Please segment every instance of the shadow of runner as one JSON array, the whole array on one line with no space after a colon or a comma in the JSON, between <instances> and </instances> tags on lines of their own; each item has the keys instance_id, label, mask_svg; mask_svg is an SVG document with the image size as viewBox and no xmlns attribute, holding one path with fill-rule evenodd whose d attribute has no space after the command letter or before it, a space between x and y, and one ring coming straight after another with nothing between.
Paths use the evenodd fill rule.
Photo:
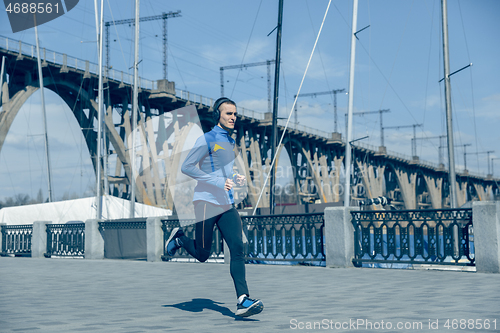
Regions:
<instances>
[{"instance_id":1,"label":"shadow of runner","mask_svg":"<svg viewBox=\"0 0 500 333\"><path fill-rule=\"evenodd\" d=\"M162 307L171 307L179 309L184 311L195 312L201 312L206 309L218 312L225 316L233 318L236 320L255 321L259 321L255 319L250 319L242 317L237 316L230 310L226 307L223 307L218 304L223 304L225 303L216 302L210 299L199 298L195 298L190 301L176 304L168 305L162 305Z\"/></svg>"}]
</instances>

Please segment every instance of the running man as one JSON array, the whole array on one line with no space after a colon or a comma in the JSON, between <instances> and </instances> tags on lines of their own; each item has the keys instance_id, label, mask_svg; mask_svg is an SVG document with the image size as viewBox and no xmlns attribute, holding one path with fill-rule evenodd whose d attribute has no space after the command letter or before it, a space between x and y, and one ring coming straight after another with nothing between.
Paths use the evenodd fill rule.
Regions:
<instances>
[{"instance_id":1,"label":"running man","mask_svg":"<svg viewBox=\"0 0 500 333\"><path fill-rule=\"evenodd\" d=\"M180 228L174 228L166 244L166 251L169 256L173 256L179 248L183 247L189 254L201 262L205 262L209 257L211 252L213 231L216 223L230 251L230 272L236 290L237 302L236 316L246 317L260 313L264 307L261 301L250 298L245 276L245 264L243 251L242 224L240 217L234 206L234 185L244 186L246 180L244 176L233 173L233 166L235 157L234 148L235 142L231 136L236 120L236 104L230 99L223 97L214 102L214 119L217 125L209 132L198 138L181 167L182 172L198 181L194 194L193 201L196 219L195 232L195 240L188 238Z\"/></svg>"}]
</instances>

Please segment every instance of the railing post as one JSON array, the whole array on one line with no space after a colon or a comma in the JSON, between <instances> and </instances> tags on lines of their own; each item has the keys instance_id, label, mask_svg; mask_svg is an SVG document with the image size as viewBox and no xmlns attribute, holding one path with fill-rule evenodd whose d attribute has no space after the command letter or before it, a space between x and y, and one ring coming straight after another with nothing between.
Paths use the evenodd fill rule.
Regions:
<instances>
[{"instance_id":1,"label":"railing post","mask_svg":"<svg viewBox=\"0 0 500 333\"><path fill-rule=\"evenodd\" d=\"M22 41L19 41L19 51L18 55L16 59L18 61L23 60L22 49Z\"/></svg>"},{"instance_id":2,"label":"railing post","mask_svg":"<svg viewBox=\"0 0 500 333\"><path fill-rule=\"evenodd\" d=\"M32 241L31 246L31 258L43 258L47 248L47 238L46 225L51 223L51 221L33 221Z\"/></svg>"},{"instance_id":3,"label":"railing post","mask_svg":"<svg viewBox=\"0 0 500 333\"><path fill-rule=\"evenodd\" d=\"M87 59L85 62L85 70L83 78L84 78L84 79L92 77L90 75L89 61Z\"/></svg>"},{"instance_id":4,"label":"railing post","mask_svg":"<svg viewBox=\"0 0 500 333\"><path fill-rule=\"evenodd\" d=\"M4 240L3 226L5 226L8 224L4 223L0 223L0 254L3 253L4 249L3 250L4 242L3 244Z\"/></svg>"},{"instance_id":5,"label":"railing post","mask_svg":"<svg viewBox=\"0 0 500 333\"><path fill-rule=\"evenodd\" d=\"M104 259L104 241L99 229L99 222L104 220L90 219L85 222L85 251L84 255L85 259Z\"/></svg>"},{"instance_id":6,"label":"railing post","mask_svg":"<svg viewBox=\"0 0 500 333\"><path fill-rule=\"evenodd\" d=\"M67 55L65 54L63 54L63 62L61 70L60 68L60 73L66 73L68 72L67 61Z\"/></svg>"},{"instance_id":7,"label":"railing post","mask_svg":"<svg viewBox=\"0 0 500 333\"><path fill-rule=\"evenodd\" d=\"M147 261L154 262L161 261L161 256L163 253L163 238L162 222L160 217L149 217L146 221L147 245Z\"/></svg>"},{"instance_id":8,"label":"railing post","mask_svg":"<svg viewBox=\"0 0 500 333\"><path fill-rule=\"evenodd\" d=\"M490 202L474 201L472 208L472 212L474 239L475 260L476 270L478 272L489 273L500 273L500 202Z\"/></svg>"},{"instance_id":9,"label":"railing post","mask_svg":"<svg viewBox=\"0 0 500 333\"><path fill-rule=\"evenodd\" d=\"M352 260L354 257L354 228L351 221L351 211L359 209L356 207L327 207L324 211L325 228L324 232L325 240L324 244L325 250L326 267L354 267Z\"/></svg>"},{"instance_id":10,"label":"railing post","mask_svg":"<svg viewBox=\"0 0 500 333\"><path fill-rule=\"evenodd\" d=\"M46 59L46 50L47 49L43 48L43 58L42 67L47 67L48 65Z\"/></svg>"}]
</instances>

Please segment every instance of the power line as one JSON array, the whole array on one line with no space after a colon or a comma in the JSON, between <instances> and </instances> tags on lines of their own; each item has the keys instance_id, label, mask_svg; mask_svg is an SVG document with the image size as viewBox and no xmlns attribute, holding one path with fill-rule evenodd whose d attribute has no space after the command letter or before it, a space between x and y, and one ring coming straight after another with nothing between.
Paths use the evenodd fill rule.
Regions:
<instances>
[{"instance_id":1,"label":"power line","mask_svg":"<svg viewBox=\"0 0 500 333\"><path fill-rule=\"evenodd\" d=\"M382 127L382 139L381 137L382 147L383 145L383 138L384 140L383 133L383 129L395 129L408 128L413 127L413 131L414 135L412 142L412 157L415 158L416 156L416 127L421 127L424 125L422 124L413 124L413 125L393 126L386 127Z\"/></svg>"},{"instance_id":2,"label":"power line","mask_svg":"<svg viewBox=\"0 0 500 333\"><path fill-rule=\"evenodd\" d=\"M220 79L221 93L221 97L224 97L224 70L233 69L239 69L251 67L267 65L267 77L268 99L268 112L272 113L271 92L271 80L270 65L275 63L275 60L266 60L268 61L234 65L224 66L220 67Z\"/></svg>"},{"instance_id":3,"label":"power line","mask_svg":"<svg viewBox=\"0 0 500 333\"><path fill-rule=\"evenodd\" d=\"M170 12L159 15L144 17L139 19L139 22L151 21L156 20L163 20L163 79L166 80L168 71L168 64L167 43L168 39L167 28L167 19L171 18L180 17L181 10L174 12L170 11ZM109 27L112 25L121 25L126 24L133 25L135 21L134 19L125 19L123 20L109 21L105 23L106 30L105 34L106 42L106 68L109 69L110 67L109 38Z\"/></svg>"},{"instance_id":4,"label":"power line","mask_svg":"<svg viewBox=\"0 0 500 333\"><path fill-rule=\"evenodd\" d=\"M384 147L384 135L383 118L382 114L390 112L390 109L383 109L375 111L370 111L354 112L351 114L360 116L363 115L370 114L374 114L379 113L380 115L380 131L381 141L381 147ZM347 120L346 122L346 127L347 125ZM346 117L347 119L347 115L346 113Z\"/></svg>"},{"instance_id":5,"label":"power line","mask_svg":"<svg viewBox=\"0 0 500 333\"><path fill-rule=\"evenodd\" d=\"M304 93L305 94L294 95L294 99L298 97L315 97L319 95L332 94L333 94L334 98L334 133L338 133L337 124L337 93L345 92L345 89L337 89L335 90L334 90L322 92ZM296 103L295 105L295 111L294 109L295 115L295 123L298 124L297 105Z\"/></svg>"}]
</instances>

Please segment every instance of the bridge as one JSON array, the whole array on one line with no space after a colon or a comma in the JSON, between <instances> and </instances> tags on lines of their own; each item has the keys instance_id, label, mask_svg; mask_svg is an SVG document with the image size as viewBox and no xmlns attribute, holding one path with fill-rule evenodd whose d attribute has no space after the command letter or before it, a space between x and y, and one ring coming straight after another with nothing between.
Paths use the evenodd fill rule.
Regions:
<instances>
[{"instance_id":1,"label":"bridge","mask_svg":"<svg viewBox=\"0 0 500 333\"><path fill-rule=\"evenodd\" d=\"M105 128L108 142L107 156L117 156L114 170L107 175L108 187L102 192L126 199L130 198L130 184L135 181L137 201L161 207L172 208L172 199L167 190L167 182L171 187L176 180L168 180L156 166L177 167L180 161L175 157L183 145L193 124L192 120L198 117L203 131L209 131L214 124L212 118L214 99L175 88L175 83L164 80L151 81L141 77L139 97L139 124L142 142L147 143L150 150L142 153L142 175L136 180L131 180L131 167L127 138L131 133L131 103L133 75L107 68L105 80L106 92L105 101ZM385 148L356 143L353 149L352 197L354 202L383 195L391 199L394 206L407 209L450 208L449 178L444 166L389 151ZM288 188L291 194L288 199L292 205L308 202L335 203L341 204L343 188L342 184L345 143L338 133L329 133L295 124L286 128L285 138L279 150L281 154L284 148L290 159L293 181ZM97 102L98 66L94 63L42 48L43 86L59 95L69 107L79 124L96 170L103 167L103 162L96 159L97 151ZM9 129L19 110L29 97L39 89L36 67L37 63L35 46L0 36L0 58L6 56L5 76L3 81L0 120L0 151L3 145ZM238 121L233 135L242 154L249 186L249 195L242 203L243 207L255 206L271 161L269 157L272 113L261 113L238 107ZM460 207L470 200L488 200L498 197L500 191L498 180L489 175L479 175L464 170L457 173L458 203ZM168 115L173 121L165 128L155 127L147 120ZM175 134L175 144L156 144L160 132L167 137ZM259 203L259 207L269 207L268 189ZM285 129L285 120L278 120L278 130L280 137ZM190 106L184 117L177 117L177 110Z\"/></svg>"}]
</instances>

